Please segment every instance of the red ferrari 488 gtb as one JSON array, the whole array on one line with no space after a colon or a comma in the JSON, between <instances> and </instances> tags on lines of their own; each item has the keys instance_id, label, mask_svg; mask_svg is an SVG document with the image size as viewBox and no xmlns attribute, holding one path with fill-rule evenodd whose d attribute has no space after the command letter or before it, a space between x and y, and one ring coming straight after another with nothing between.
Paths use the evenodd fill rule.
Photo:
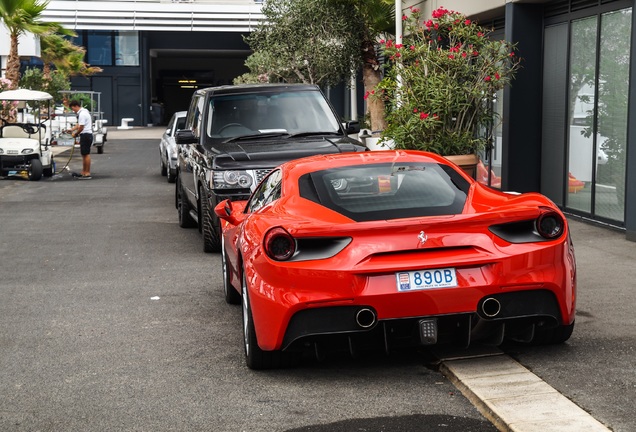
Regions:
<instances>
[{"instance_id":1,"label":"red ferrari 488 gtb","mask_svg":"<svg viewBox=\"0 0 636 432\"><path fill-rule=\"evenodd\" d=\"M247 201L222 201L214 210L223 221L222 252L225 297L228 303L242 303L244 340L247 365L254 369L281 367L295 363L304 349L314 349L317 354L327 349L345 347L353 353L374 344L389 350L410 345L455 344L467 346L475 340L497 345L507 338L528 343L560 343L569 339L575 323L576 269L574 252L565 217L551 201L539 193L507 194L482 186L442 156L416 151L382 151L318 156L288 162L271 171Z\"/></svg>"}]
</instances>

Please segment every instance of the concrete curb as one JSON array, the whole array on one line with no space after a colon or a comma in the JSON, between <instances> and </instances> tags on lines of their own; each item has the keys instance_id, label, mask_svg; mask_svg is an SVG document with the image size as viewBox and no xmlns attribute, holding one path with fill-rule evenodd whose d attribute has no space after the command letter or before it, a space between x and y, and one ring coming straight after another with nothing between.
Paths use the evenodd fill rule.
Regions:
<instances>
[{"instance_id":1,"label":"concrete curb","mask_svg":"<svg viewBox=\"0 0 636 432\"><path fill-rule=\"evenodd\" d=\"M528 432L544 432L550 430L557 430L561 432L606 432L610 430L586 412L517 362L505 355L496 355L487 357L443 360L439 370L475 405L477 409L501 431Z\"/></svg>"}]
</instances>

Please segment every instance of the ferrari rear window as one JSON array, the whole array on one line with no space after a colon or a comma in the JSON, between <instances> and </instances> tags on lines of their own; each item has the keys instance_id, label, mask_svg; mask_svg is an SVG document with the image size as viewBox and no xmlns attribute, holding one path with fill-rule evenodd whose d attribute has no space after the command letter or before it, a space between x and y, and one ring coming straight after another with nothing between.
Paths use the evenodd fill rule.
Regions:
<instances>
[{"instance_id":1,"label":"ferrari rear window","mask_svg":"<svg viewBox=\"0 0 636 432\"><path fill-rule=\"evenodd\" d=\"M463 209L470 184L449 166L432 163L389 163L335 168L306 174L299 179L300 195L357 221L385 220L423 216L459 214Z\"/></svg>"}]
</instances>

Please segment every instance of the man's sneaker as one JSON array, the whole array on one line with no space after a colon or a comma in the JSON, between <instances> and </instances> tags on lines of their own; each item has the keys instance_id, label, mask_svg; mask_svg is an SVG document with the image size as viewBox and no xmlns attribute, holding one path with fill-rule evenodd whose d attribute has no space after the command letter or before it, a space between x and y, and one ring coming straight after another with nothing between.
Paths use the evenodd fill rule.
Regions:
<instances>
[{"instance_id":1,"label":"man's sneaker","mask_svg":"<svg viewBox=\"0 0 636 432\"><path fill-rule=\"evenodd\" d=\"M78 179L83 179L88 180L86 179L91 179L93 178L89 175L82 175L75 177Z\"/></svg>"}]
</instances>

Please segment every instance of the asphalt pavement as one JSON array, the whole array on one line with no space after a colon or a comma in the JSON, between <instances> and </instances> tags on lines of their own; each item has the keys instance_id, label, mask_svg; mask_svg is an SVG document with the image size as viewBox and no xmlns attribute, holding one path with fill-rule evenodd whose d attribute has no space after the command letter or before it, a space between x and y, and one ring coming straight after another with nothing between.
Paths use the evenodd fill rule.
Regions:
<instances>
[{"instance_id":1,"label":"asphalt pavement","mask_svg":"<svg viewBox=\"0 0 636 432\"><path fill-rule=\"evenodd\" d=\"M372 431L495 430L468 402L469 398L500 430L539 431L591 430L574 423L564 424L554 421L570 407L598 430L636 431L636 369L636 314L632 313L636 302L636 243L626 241L622 232L569 217L578 263L577 326L567 344L545 347L506 346L484 357L477 351L463 353L464 359L438 364L449 380L412 358L366 363L335 362L327 366L310 364L294 371L255 374L245 369L240 351L240 315L223 303L218 293L209 295L211 281L220 281L219 256L202 254L198 232L176 228L173 189L159 174L157 145L164 127L121 129L110 127L104 155L93 155L93 179L79 183L65 172L39 182L0 179L0 430L225 430ZM549 402L556 393L566 400L525 416L530 428L521 426L522 414L530 412L525 402L496 412L498 401L526 396ZM68 161L72 171L79 169L80 159L77 151L69 161L70 147L54 148L58 163ZM502 393L508 385L480 375L498 361L494 376L508 378L527 387L511 386L512 394ZM468 380L479 385L471 390Z\"/></svg>"}]
</instances>

